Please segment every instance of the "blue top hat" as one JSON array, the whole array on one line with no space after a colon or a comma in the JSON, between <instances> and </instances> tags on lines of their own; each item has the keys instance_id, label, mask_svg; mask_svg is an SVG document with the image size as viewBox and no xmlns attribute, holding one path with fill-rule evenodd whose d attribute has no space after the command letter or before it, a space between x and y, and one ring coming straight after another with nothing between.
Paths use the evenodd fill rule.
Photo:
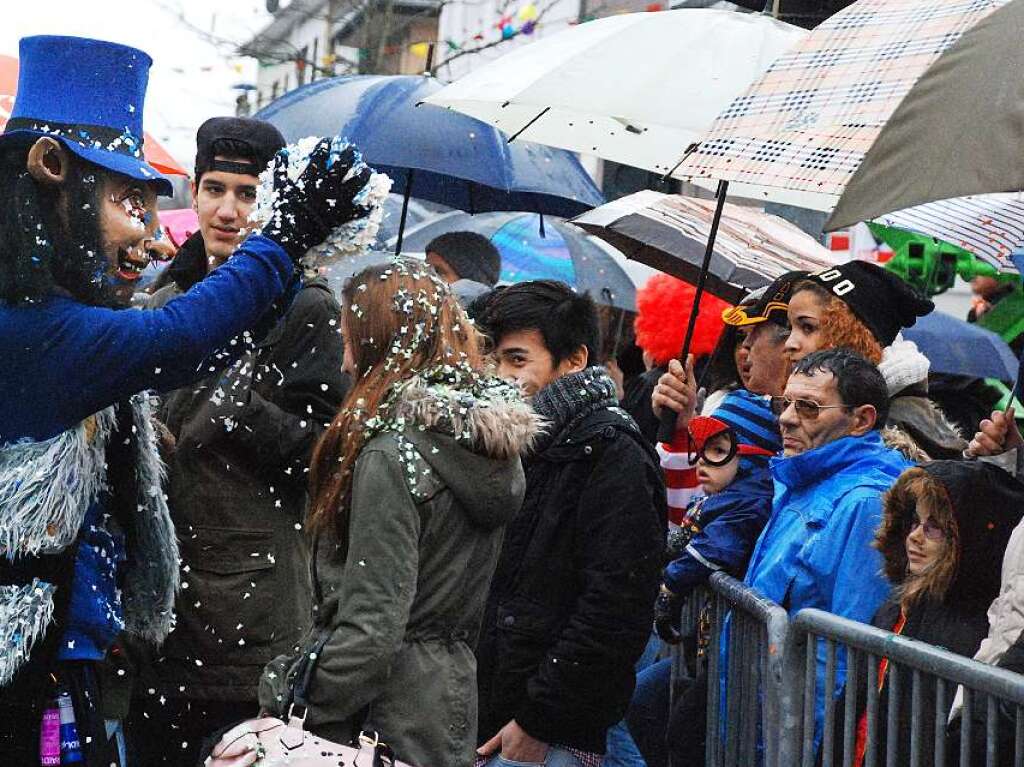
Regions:
<instances>
[{"instance_id":1,"label":"blue top hat","mask_svg":"<svg viewBox=\"0 0 1024 767\"><path fill-rule=\"evenodd\" d=\"M85 160L109 170L156 185L159 194L171 195L173 191L169 180L144 161L142 117L149 70L152 60L146 53L131 47L93 39L64 36L33 36L20 40L19 82L13 110L0 139L0 147L15 141L50 136L61 141L69 150Z\"/></svg>"}]
</instances>

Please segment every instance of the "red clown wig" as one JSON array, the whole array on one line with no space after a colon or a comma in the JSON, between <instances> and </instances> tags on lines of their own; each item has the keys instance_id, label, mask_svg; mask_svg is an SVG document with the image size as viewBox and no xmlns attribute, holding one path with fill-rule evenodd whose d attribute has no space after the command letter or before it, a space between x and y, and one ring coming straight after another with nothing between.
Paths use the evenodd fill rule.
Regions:
<instances>
[{"instance_id":1,"label":"red clown wig","mask_svg":"<svg viewBox=\"0 0 1024 767\"><path fill-rule=\"evenodd\" d=\"M634 325L637 345L651 356L657 365L664 365L680 354L695 293L695 286L665 274L658 274L651 277L637 293L636 300L638 313ZM712 352L724 327L721 317L724 310L731 305L705 291L702 299L690 351L697 358Z\"/></svg>"}]
</instances>

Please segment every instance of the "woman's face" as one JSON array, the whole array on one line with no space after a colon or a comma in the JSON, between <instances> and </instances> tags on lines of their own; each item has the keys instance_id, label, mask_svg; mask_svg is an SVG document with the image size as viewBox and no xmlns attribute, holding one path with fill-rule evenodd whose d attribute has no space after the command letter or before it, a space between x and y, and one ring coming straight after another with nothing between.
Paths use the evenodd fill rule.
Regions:
<instances>
[{"instance_id":1,"label":"woman's face","mask_svg":"<svg viewBox=\"0 0 1024 767\"><path fill-rule=\"evenodd\" d=\"M746 336L745 332L741 330L737 333L736 344L734 351L734 362L742 387L745 389L749 388L750 372L751 368L749 358L749 349L745 347L743 342Z\"/></svg>"},{"instance_id":2,"label":"woman's face","mask_svg":"<svg viewBox=\"0 0 1024 767\"><path fill-rule=\"evenodd\" d=\"M791 332L785 344L785 350L790 360L794 363L811 353L822 348L824 342L821 330L823 309L822 301L811 291L804 290L794 294L790 299L788 307L788 316Z\"/></svg>"},{"instance_id":3,"label":"woman's face","mask_svg":"<svg viewBox=\"0 0 1024 767\"><path fill-rule=\"evenodd\" d=\"M945 530L931 520L929 513L925 510L917 509L911 519L912 526L905 540L905 546L908 559L908 572L912 575L919 575L935 564L945 551L948 536Z\"/></svg>"}]
</instances>

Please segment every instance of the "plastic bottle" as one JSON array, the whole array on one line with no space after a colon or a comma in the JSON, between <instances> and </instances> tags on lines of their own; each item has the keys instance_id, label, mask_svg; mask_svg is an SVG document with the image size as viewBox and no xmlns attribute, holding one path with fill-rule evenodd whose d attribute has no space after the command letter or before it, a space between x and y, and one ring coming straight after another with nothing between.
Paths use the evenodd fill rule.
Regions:
<instances>
[{"instance_id":1,"label":"plastic bottle","mask_svg":"<svg viewBox=\"0 0 1024 767\"><path fill-rule=\"evenodd\" d=\"M71 696L65 689L58 690L57 702L59 711L60 751L60 765L82 764L83 760Z\"/></svg>"},{"instance_id":2,"label":"plastic bottle","mask_svg":"<svg viewBox=\"0 0 1024 767\"><path fill-rule=\"evenodd\" d=\"M59 767L61 763L61 729L59 708L56 699L52 698L47 701L42 713L40 730L39 753L41 767Z\"/></svg>"}]
</instances>

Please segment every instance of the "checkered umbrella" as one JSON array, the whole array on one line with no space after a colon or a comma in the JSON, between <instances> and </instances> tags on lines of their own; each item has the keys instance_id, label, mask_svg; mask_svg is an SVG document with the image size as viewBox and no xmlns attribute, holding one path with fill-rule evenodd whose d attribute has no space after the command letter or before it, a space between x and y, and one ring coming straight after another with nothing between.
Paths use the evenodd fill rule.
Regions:
<instances>
[{"instance_id":1,"label":"checkered umbrella","mask_svg":"<svg viewBox=\"0 0 1024 767\"><path fill-rule=\"evenodd\" d=\"M1002 193L958 198L928 203L878 217L875 221L886 226L912 231L939 239L964 249L1002 272L1017 273L1017 268L1011 260L1010 255L1024 246L1024 193Z\"/></svg>"},{"instance_id":2,"label":"checkered umbrella","mask_svg":"<svg viewBox=\"0 0 1024 767\"><path fill-rule=\"evenodd\" d=\"M831 210L878 135L905 96L928 68L966 32L1009 0L859 0L825 21L769 67L766 73L719 115L709 132L672 175L682 178L728 181L730 194L776 201L826 211Z\"/></svg>"}]
</instances>

